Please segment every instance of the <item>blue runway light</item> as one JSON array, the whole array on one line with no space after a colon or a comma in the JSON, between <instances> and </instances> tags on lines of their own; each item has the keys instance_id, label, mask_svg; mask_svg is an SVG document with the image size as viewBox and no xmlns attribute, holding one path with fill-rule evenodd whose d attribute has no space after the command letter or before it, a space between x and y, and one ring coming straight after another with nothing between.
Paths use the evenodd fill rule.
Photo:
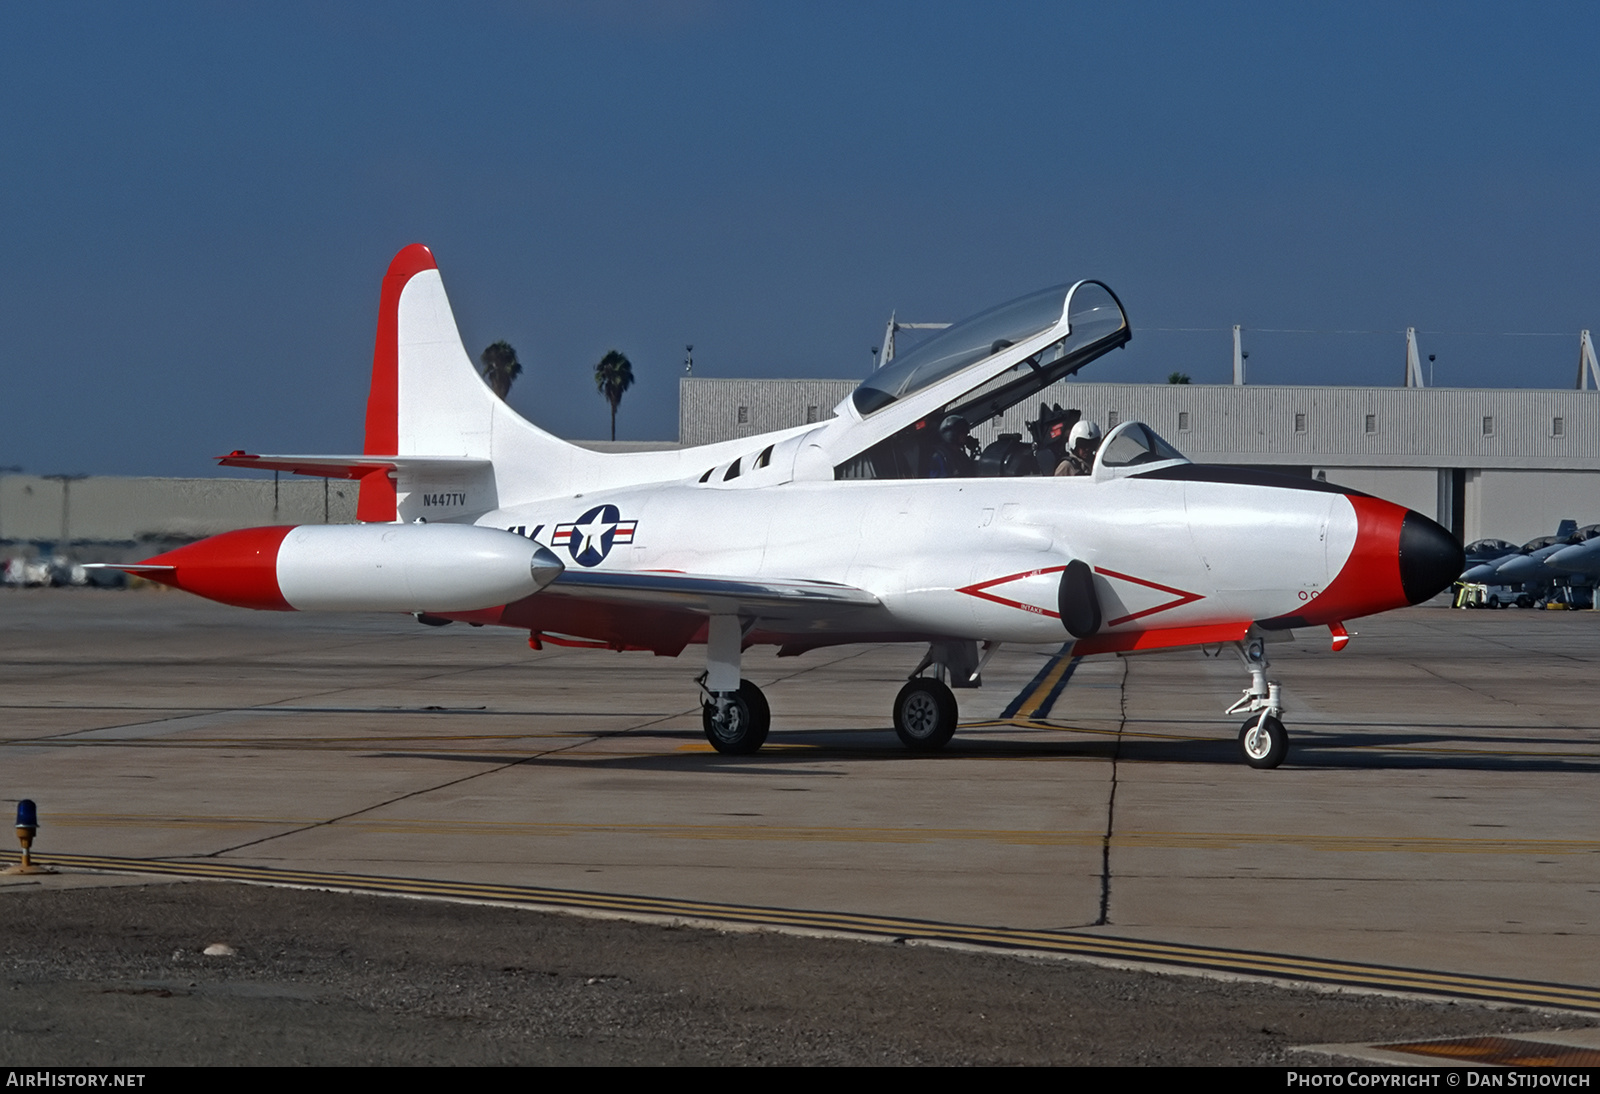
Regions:
<instances>
[{"instance_id":1,"label":"blue runway light","mask_svg":"<svg viewBox=\"0 0 1600 1094\"><path fill-rule=\"evenodd\" d=\"M38 825L36 803L30 799L23 799L18 802L16 818L16 834L22 849L22 857L19 863L1 870L0 874L10 875L23 874L46 874L55 872L35 865L31 861L30 850Z\"/></svg>"}]
</instances>

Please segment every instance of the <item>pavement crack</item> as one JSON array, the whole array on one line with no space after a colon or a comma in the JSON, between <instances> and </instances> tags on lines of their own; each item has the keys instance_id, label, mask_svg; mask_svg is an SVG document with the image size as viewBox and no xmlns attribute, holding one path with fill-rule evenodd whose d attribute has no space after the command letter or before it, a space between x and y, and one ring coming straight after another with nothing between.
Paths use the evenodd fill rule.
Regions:
<instances>
[{"instance_id":1,"label":"pavement crack","mask_svg":"<svg viewBox=\"0 0 1600 1094\"><path fill-rule=\"evenodd\" d=\"M214 707L210 708L179 708L186 712L175 716L170 713L157 717L106 726L95 726L24 738L3 742L8 745L27 745L58 741L86 733L133 729L145 726L159 725L163 722L213 716L230 712L238 708Z\"/></svg>"},{"instance_id":2,"label":"pavement crack","mask_svg":"<svg viewBox=\"0 0 1600 1094\"><path fill-rule=\"evenodd\" d=\"M1114 832L1116 799L1118 784L1120 752L1127 720L1127 688L1129 669L1127 658L1122 658L1123 673L1119 688L1119 721L1111 756L1111 774L1106 815L1106 825L1102 840L1102 851L1099 915L1092 926L1106 926L1110 924L1109 909L1111 894L1111 848Z\"/></svg>"},{"instance_id":3,"label":"pavement crack","mask_svg":"<svg viewBox=\"0 0 1600 1094\"><path fill-rule=\"evenodd\" d=\"M573 741L558 748L551 748L525 757L427 787L416 789L344 814L216 850L200 857L216 858L236 851L338 823L419 796L431 793L489 775L496 774L524 764L591 743L600 738L591 736Z\"/></svg>"},{"instance_id":4,"label":"pavement crack","mask_svg":"<svg viewBox=\"0 0 1600 1094\"><path fill-rule=\"evenodd\" d=\"M1474 695L1479 696L1488 701L1505 705L1517 709L1522 709L1523 705L1512 700L1502 698L1486 690L1461 681L1429 667L1423 663L1413 661L1411 666L1446 684L1460 688Z\"/></svg>"}]
</instances>

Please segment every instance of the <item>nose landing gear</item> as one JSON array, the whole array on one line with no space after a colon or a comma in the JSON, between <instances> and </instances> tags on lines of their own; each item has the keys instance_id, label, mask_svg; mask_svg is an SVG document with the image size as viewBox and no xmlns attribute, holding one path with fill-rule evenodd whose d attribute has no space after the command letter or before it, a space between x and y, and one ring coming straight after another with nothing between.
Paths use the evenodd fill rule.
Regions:
<instances>
[{"instance_id":1,"label":"nose landing gear","mask_svg":"<svg viewBox=\"0 0 1600 1094\"><path fill-rule=\"evenodd\" d=\"M1249 766L1260 769L1275 768L1283 762L1287 752L1288 736L1280 719L1283 709L1280 683L1266 681L1266 673L1270 665L1262 638L1252 638L1234 644L1235 649L1250 674L1251 682L1242 695L1225 713L1248 712L1251 716L1240 729L1239 740L1242 757Z\"/></svg>"},{"instance_id":2,"label":"nose landing gear","mask_svg":"<svg viewBox=\"0 0 1600 1094\"><path fill-rule=\"evenodd\" d=\"M1255 768L1267 769L1276 767L1283 761L1287 750L1287 734L1280 720L1264 711L1260 716L1245 722L1239 733L1239 743L1246 763Z\"/></svg>"}]
</instances>

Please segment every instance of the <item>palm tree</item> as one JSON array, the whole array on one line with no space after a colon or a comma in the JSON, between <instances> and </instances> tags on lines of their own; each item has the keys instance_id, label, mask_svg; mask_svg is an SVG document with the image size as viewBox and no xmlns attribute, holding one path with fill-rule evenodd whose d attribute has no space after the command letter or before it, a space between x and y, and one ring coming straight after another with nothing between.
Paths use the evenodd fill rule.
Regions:
<instances>
[{"instance_id":1,"label":"palm tree","mask_svg":"<svg viewBox=\"0 0 1600 1094\"><path fill-rule=\"evenodd\" d=\"M632 386L634 381L631 363L625 355L613 349L604 356L595 367L595 379L598 390L611 406L611 440L615 441L615 425L616 415L624 392Z\"/></svg>"},{"instance_id":2,"label":"palm tree","mask_svg":"<svg viewBox=\"0 0 1600 1094\"><path fill-rule=\"evenodd\" d=\"M485 380L500 399L506 400L512 382L522 373L522 367L518 361L515 349L507 341L501 340L492 344L485 349L480 356Z\"/></svg>"}]
</instances>

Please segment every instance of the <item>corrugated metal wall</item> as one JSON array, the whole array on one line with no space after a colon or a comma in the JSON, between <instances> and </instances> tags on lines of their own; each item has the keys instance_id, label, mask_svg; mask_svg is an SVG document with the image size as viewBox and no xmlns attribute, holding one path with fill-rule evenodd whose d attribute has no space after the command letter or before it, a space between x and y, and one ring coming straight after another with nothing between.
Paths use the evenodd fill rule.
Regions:
<instances>
[{"instance_id":1,"label":"corrugated metal wall","mask_svg":"<svg viewBox=\"0 0 1600 1094\"><path fill-rule=\"evenodd\" d=\"M1423 389L1350 387L1114 384L1066 381L1044 393L1045 400L1077 408L1104 427L1111 420L1142 419L1192 458L1209 462L1358 466L1600 470L1600 392L1520 389ZM705 444L805 423L812 407L820 419L852 391L857 381L703 379L688 377L680 380L680 439L684 445ZM1037 401L1010 410L1001 424L984 432L1024 432L1024 420L1037 416Z\"/></svg>"},{"instance_id":2,"label":"corrugated metal wall","mask_svg":"<svg viewBox=\"0 0 1600 1094\"><path fill-rule=\"evenodd\" d=\"M832 417L834 408L853 391L859 381L849 380L790 379L772 380L720 379L684 377L680 379L680 443L686 447L759 434Z\"/></svg>"},{"instance_id":3,"label":"corrugated metal wall","mask_svg":"<svg viewBox=\"0 0 1600 1094\"><path fill-rule=\"evenodd\" d=\"M0 479L0 542L60 541L64 536L69 541L133 541L195 538L233 529L278 523L352 522L355 518L356 482L282 476L275 496L273 479L116 477L92 476L64 483L60 479L15 474Z\"/></svg>"}]
</instances>

